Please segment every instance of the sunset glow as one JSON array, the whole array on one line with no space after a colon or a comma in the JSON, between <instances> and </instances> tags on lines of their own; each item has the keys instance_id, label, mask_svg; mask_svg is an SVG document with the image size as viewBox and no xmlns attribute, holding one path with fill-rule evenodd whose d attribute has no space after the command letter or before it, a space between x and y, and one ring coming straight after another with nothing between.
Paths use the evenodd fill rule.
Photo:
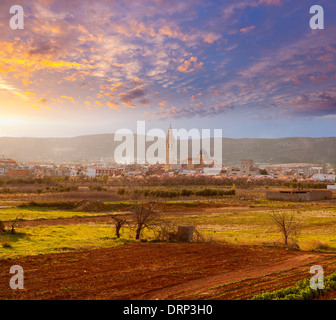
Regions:
<instances>
[{"instance_id":1,"label":"sunset glow","mask_svg":"<svg viewBox=\"0 0 336 320\"><path fill-rule=\"evenodd\" d=\"M10 16L8 2L0 3L0 95L1 135L28 136L70 136L93 133L111 133L122 127L134 128L137 120L146 120L151 127L167 128L172 121L177 127L222 128L226 137L332 136L336 111L336 43L335 2L323 0L319 3L325 7L325 30L311 30L309 25L311 1L272 0L212 1L199 0L191 1L80 1L50 0L22 1L16 3L23 7L25 16L24 30L12 30L9 26Z\"/></svg>"}]
</instances>

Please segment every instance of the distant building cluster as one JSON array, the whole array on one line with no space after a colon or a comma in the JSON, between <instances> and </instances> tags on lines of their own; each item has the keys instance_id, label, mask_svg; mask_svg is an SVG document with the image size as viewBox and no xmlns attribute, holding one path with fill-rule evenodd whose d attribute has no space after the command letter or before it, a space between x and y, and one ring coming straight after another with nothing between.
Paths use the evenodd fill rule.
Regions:
<instances>
[{"instance_id":1,"label":"distant building cluster","mask_svg":"<svg viewBox=\"0 0 336 320\"><path fill-rule=\"evenodd\" d=\"M186 164L176 165L157 164L151 165L141 164L130 164L126 165L116 164L103 164L99 163L93 164L66 164L58 165L51 163L40 163L36 162L26 163L19 163L15 160L4 157L0 159L0 176L17 177L34 177L38 178L51 177L69 178L80 177L96 178L109 177L115 177L120 175L127 176L156 175L165 175L178 174L182 175L205 174L204 168L211 168L211 164L205 166L202 153L199 154L200 159L199 164L194 164L190 157ZM219 175L224 176L249 177L269 177L283 179L287 178L292 179L305 179L309 178L321 181L331 182L335 182L335 185L330 185L329 189L336 189L336 174L335 170L327 170L323 167L298 167L297 164L289 164L284 167L280 164L274 167L273 165L268 166L264 164L257 167L252 159L242 159L239 166L227 166L223 165ZM316 171L325 173L315 173Z\"/></svg>"},{"instance_id":2,"label":"distant building cluster","mask_svg":"<svg viewBox=\"0 0 336 320\"><path fill-rule=\"evenodd\" d=\"M316 166L315 164L303 163L289 163L287 164L259 164L259 168L267 171L269 175L271 175L277 178L307 179L311 179L318 180L322 182L335 181L336 175L336 169L329 169L324 166Z\"/></svg>"},{"instance_id":3,"label":"distant building cluster","mask_svg":"<svg viewBox=\"0 0 336 320\"><path fill-rule=\"evenodd\" d=\"M91 178L114 177L122 175L127 176L131 176L175 174L187 175L188 174L211 174L211 168L216 169L215 173L224 176L251 177L269 177L283 179L305 179L309 178L321 181L326 181L335 182L335 184L328 187L331 191L336 189L336 170L329 170L325 167L314 164L301 163L277 164L262 163L255 165L253 159L241 159L239 166L222 165L219 173L214 163L203 149L198 151L196 158L189 156L179 163L172 163L172 150L175 150L176 142L172 132L171 125L166 136L166 155L164 164L157 163L153 165L145 164L118 164L112 163L106 164L102 159L100 163L84 164L66 164L58 165L51 163L40 163L36 162L24 163L18 163L17 161L4 157L0 158L0 176L19 177L58 177L65 178L86 177Z\"/></svg>"}]
</instances>

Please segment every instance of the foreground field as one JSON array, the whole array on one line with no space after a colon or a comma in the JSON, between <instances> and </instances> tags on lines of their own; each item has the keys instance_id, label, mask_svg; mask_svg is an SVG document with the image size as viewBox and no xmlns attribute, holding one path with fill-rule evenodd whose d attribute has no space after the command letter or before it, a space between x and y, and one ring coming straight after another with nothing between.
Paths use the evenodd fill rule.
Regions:
<instances>
[{"instance_id":1,"label":"foreground field","mask_svg":"<svg viewBox=\"0 0 336 320\"><path fill-rule=\"evenodd\" d=\"M214 244L132 243L117 247L59 254L51 254L4 260L0 261L0 299L185 299L201 298L206 299L248 299L260 293L290 286L298 280L311 276L309 273L310 265L319 264L323 266L326 274L334 272L336 261L336 255L316 253L307 253L288 251L282 249ZM14 264L22 265L25 273L25 290L15 290L9 289L9 268Z\"/></svg>"},{"instance_id":2,"label":"foreground field","mask_svg":"<svg viewBox=\"0 0 336 320\"><path fill-rule=\"evenodd\" d=\"M283 245L281 235L268 215L275 210L283 212L294 212L296 221L301 223L294 240L299 249L305 251L313 251L336 252L336 226L335 221L336 213L335 200L304 203L269 201L261 198L252 202L248 199L243 201L236 199L224 199L220 201L213 201L163 202L158 205L158 210L162 218L176 227L180 225L189 224L194 225L202 235L205 242L218 242L236 245L257 245L263 247L279 247ZM12 258L21 256L110 247L135 241L135 234L133 229L126 225L122 228L120 241L115 238L115 229L112 215L117 215L126 219L132 224L132 214L129 202L119 202L111 204L110 212L87 212L59 209L55 207L17 207L0 209L0 215L6 228L10 229L13 222L17 216L22 217L15 222L16 234L4 233L0 235L0 258ZM145 229L140 237L144 241L151 241L156 238L151 230Z\"/></svg>"},{"instance_id":3,"label":"foreground field","mask_svg":"<svg viewBox=\"0 0 336 320\"><path fill-rule=\"evenodd\" d=\"M238 190L236 195L205 199L161 199L157 203L158 217L176 228L180 225L194 225L202 236L199 242L186 244L162 241L158 241L153 229L144 229L139 240L135 240L134 216L132 212L136 200L126 199L121 201L79 202L75 205L70 201L47 201L43 197L37 202L18 201L12 204L9 196L0 209L0 217L6 230L0 234L0 299L194 299L209 300L249 299L259 294L293 286L298 281L312 276L309 272L311 265L321 265L326 275L334 273L336 268L336 199L314 202L296 202L270 201L265 199L265 188ZM294 213L299 226L294 239L296 251L283 249L283 237L270 218L270 212ZM25 273L25 290L15 290L9 289L9 267L15 264L22 265ZM121 239L116 239L113 215L127 219L127 223L121 230ZM14 222L15 233L10 232ZM333 298L333 292L326 295Z\"/></svg>"}]
</instances>

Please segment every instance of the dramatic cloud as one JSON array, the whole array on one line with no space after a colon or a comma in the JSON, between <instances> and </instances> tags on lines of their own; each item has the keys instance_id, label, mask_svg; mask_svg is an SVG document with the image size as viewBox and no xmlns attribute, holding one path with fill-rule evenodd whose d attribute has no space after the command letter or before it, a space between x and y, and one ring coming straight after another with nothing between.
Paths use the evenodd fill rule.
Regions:
<instances>
[{"instance_id":1,"label":"dramatic cloud","mask_svg":"<svg viewBox=\"0 0 336 320\"><path fill-rule=\"evenodd\" d=\"M303 95L298 97L293 101L290 104L293 108L289 110L289 114L299 116L303 116L308 117L317 116L336 115L336 95L331 95L325 92L324 92L313 95Z\"/></svg>"},{"instance_id":2,"label":"dramatic cloud","mask_svg":"<svg viewBox=\"0 0 336 320\"><path fill-rule=\"evenodd\" d=\"M145 93L143 90L135 88L131 90L126 93L120 93L118 97L121 102L125 105L129 107L134 108L133 100L135 99L142 98L142 99L138 100L143 104L148 105L150 100L143 98L145 95Z\"/></svg>"},{"instance_id":3,"label":"dramatic cloud","mask_svg":"<svg viewBox=\"0 0 336 320\"><path fill-rule=\"evenodd\" d=\"M157 114L161 119L172 118L176 119L197 117L200 118L207 118L227 113L229 111L235 108L224 103L220 103L219 105L214 106L210 105L210 106L200 103L193 106L180 108L173 107L169 109L164 109L157 113Z\"/></svg>"},{"instance_id":4,"label":"dramatic cloud","mask_svg":"<svg viewBox=\"0 0 336 320\"><path fill-rule=\"evenodd\" d=\"M5 1L0 2L0 89L1 99L0 116L30 115L34 107L34 117L43 116L47 119L77 119L79 115L89 124L94 114L97 122L112 119L138 120L148 114L157 119L189 119L205 117L214 121L220 121L229 115L248 120L260 114L266 119L285 118L327 117L335 115L336 59L336 21L329 18L325 30L310 30L309 25L309 4L303 0L230 0L226 1L210 0L163 1L159 0L130 1L102 0L39 0L35 1L21 0L25 13L25 30L13 30L9 29L9 4ZM325 13L336 12L336 3L324 1Z\"/></svg>"}]
</instances>

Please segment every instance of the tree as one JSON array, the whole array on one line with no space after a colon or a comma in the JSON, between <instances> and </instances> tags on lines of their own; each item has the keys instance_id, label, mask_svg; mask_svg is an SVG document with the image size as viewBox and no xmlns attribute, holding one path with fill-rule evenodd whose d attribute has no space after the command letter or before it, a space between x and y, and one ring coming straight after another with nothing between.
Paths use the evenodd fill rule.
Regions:
<instances>
[{"instance_id":1,"label":"tree","mask_svg":"<svg viewBox=\"0 0 336 320\"><path fill-rule=\"evenodd\" d=\"M114 216L112 216L112 219L115 221L116 235L117 238L120 238L120 231L122 227L127 221L128 220L124 219Z\"/></svg>"},{"instance_id":2,"label":"tree","mask_svg":"<svg viewBox=\"0 0 336 320\"><path fill-rule=\"evenodd\" d=\"M15 234L16 233L15 228L15 227L18 222L19 221L23 219L23 216L22 215L18 215L14 221L12 221L11 229L10 232L11 234Z\"/></svg>"},{"instance_id":3,"label":"tree","mask_svg":"<svg viewBox=\"0 0 336 320\"><path fill-rule=\"evenodd\" d=\"M289 236L295 237L294 236L296 235L299 224L299 223L294 220L294 212L288 213L284 211L280 212L274 211L273 212L269 214L272 220L276 226L277 228L284 238L284 243L286 248L288 248L288 240Z\"/></svg>"},{"instance_id":4,"label":"tree","mask_svg":"<svg viewBox=\"0 0 336 320\"><path fill-rule=\"evenodd\" d=\"M146 228L150 229L154 229L157 224L158 220L158 214L155 210L156 201L155 203L153 201L146 204L144 203L136 204L133 213L134 223L135 221L136 237L134 237L138 240L141 236L141 232Z\"/></svg>"},{"instance_id":5,"label":"tree","mask_svg":"<svg viewBox=\"0 0 336 320\"><path fill-rule=\"evenodd\" d=\"M108 179L109 179L109 175L105 173L105 174L102 175L100 179L103 183L107 183Z\"/></svg>"},{"instance_id":6,"label":"tree","mask_svg":"<svg viewBox=\"0 0 336 320\"><path fill-rule=\"evenodd\" d=\"M294 178L291 182L291 186L294 190L295 189L298 187L298 182L296 178Z\"/></svg>"}]
</instances>

